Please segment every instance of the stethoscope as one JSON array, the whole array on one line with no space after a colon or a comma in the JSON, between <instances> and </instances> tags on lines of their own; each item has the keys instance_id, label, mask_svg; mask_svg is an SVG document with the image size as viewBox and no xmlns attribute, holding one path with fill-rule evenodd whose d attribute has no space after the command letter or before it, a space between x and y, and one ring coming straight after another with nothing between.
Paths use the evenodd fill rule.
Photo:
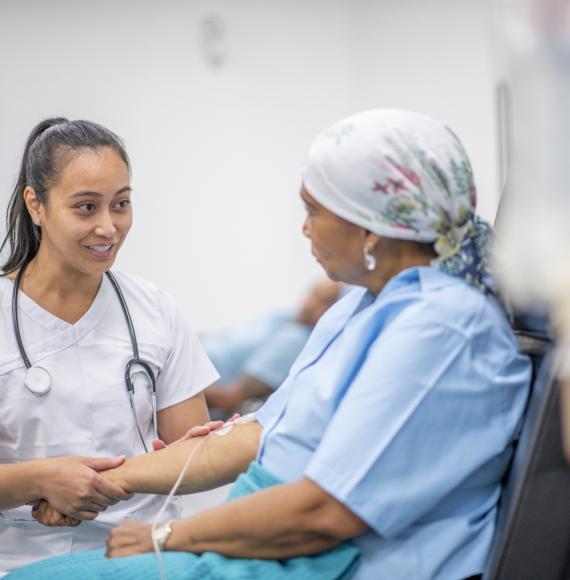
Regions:
<instances>
[{"instance_id":1,"label":"stethoscope","mask_svg":"<svg viewBox=\"0 0 570 580\"><path fill-rule=\"evenodd\" d=\"M106 275L112 285L119 300L128 328L132 345L133 356L127 363L125 369L125 380L131 406L134 416L136 427L145 451L148 451L138 420L135 403L135 389L131 373L131 369L136 366L142 368L150 381L150 386L152 401L152 425L154 438L158 439L157 424L157 411L156 378L150 362L140 359L137 339L128 307L117 280L111 272L107 270ZM17 274L14 285L12 299L12 314L14 331L19 351L26 368L24 379L24 385L31 393L39 397L44 396L51 391L51 377L49 372L41 366L32 365L25 351L20 332L18 316L18 297L21 278L26 267L22 267Z\"/></svg>"}]
</instances>

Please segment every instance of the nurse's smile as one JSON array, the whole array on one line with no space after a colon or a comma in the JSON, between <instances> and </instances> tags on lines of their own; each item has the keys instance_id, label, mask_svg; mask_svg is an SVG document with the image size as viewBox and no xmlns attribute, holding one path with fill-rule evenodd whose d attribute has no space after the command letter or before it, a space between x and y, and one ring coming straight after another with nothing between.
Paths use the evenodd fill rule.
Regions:
<instances>
[{"instance_id":1,"label":"nurse's smile","mask_svg":"<svg viewBox=\"0 0 570 580\"><path fill-rule=\"evenodd\" d=\"M108 260L113 256L116 244L112 244L102 245L92 245L86 246L86 248L94 259L99 260Z\"/></svg>"}]
</instances>

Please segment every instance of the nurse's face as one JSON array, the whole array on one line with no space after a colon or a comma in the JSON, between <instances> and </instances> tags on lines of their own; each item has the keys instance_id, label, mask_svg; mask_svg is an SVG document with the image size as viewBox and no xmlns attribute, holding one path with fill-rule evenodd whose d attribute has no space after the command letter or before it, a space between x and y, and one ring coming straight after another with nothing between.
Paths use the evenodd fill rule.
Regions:
<instances>
[{"instance_id":1,"label":"nurse's face","mask_svg":"<svg viewBox=\"0 0 570 580\"><path fill-rule=\"evenodd\" d=\"M303 227L303 233L311 242L311 252L332 280L354 284L358 284L366 273L363 263L363 251L366 234L365 230L337 216L316 201L307 191L303 185L300 194L305 206L307 214Z\"/></svg>"},{"instance_id":2,"label":"nurse's face","mask_svg":"<svg viewBox=\"0 0 570 580\"><path fill-rule=\"evenodd\" d=\"M47 201L40 208L42 238L39 251L65 268L88 274L102 273L111 267L132 223L130 177L128 169L121 157L109 147L94 150L86 149L72 152L69 159L59 174L57 182L47 191Z\"/></svg>"}]
</instances>

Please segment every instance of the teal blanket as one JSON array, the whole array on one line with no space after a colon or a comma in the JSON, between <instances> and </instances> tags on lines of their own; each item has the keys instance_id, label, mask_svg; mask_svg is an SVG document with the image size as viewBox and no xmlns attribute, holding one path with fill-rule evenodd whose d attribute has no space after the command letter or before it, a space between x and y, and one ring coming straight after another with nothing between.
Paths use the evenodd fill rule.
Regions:
<instances>
[{"instance_id":1,"label":"teal blanket","mask_svg":"<svg viewBox=\"0 0 570 580\"><path fill-rule=\"evenodd\" d=\"M314 556L289 558L284 560L236 559L209 552L199 555L183 552L164 552L162 556L168 580L249 580L256 578L267 580L333 580L350 578L358 565L359 551L352 543L346 542L331 550ZM70 554L41 561L23 567L7 575L10 580L28 579L81 580L136 580L141 579L160 580L155 554L148 554L122 558L106 559L103 550L97 550ZM228 500L243 496L281 482L256 462L252 462L247 472L239 476L229 493Z\"/></svg>"}]
</instances>

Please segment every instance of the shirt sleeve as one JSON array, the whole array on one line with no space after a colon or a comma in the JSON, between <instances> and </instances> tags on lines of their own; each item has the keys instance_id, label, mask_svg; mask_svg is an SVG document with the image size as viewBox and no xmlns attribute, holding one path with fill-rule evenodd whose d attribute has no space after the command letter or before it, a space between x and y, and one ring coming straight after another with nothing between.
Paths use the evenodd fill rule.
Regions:
<instances>
[{"instance_id":1,"label":"shirt sleeve","mask_svg":"<svg viewBox=\"0 0 570 580\"><path fill-rule=\"evenodd\" d=\"M261 381L273 390L277 389L286 378L293 363L306 343L311 331L309 327L292 321L283 324L264 344L258 347L255 351L245 362L242 369L243 373L254 377Z\"/></svg>"},{"instance_id":2,"label":"shirt sleeve","mask_svg":"<svg viewBox=\"0 0 570 580\"><path fill-rule=\"evenodd\" d=\"M177 303L170 296L163 294L162 310L170 325L170 343L171 349L166 362L157 379L157 405L159 411L192 397L217 380L220 376L206 354L196 335L188 325Z\"/></svg>"},{"instance_id":3,"label":"shirt sleeve","mask_svg":"<svg viewBox=\"0 0 570 580\"><path fill-rule=\"evenodd\" d=\"M376 339L340 404L305 472L306 476L340 501L361 518L377 533L386 538L393 538L430 511L468 475L498 453L510 440L504 420L511 401L505 400L505 389L497 388L492 377L486 377L473 359L471 342L457 330L437 323L421 324L411 316L404 316Z\"/></svg>"}]
</instances>

